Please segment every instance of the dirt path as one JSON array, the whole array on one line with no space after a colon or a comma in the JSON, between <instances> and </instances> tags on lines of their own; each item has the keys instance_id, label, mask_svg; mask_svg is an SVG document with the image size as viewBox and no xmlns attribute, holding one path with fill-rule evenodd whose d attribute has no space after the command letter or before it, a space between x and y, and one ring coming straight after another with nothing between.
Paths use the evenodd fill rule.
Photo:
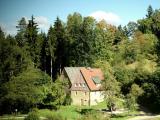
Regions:
<instances>
[{"instance_id":1,"label":"dirt path","mask_svg":"<svg viewBox=\"0 0 160 120\"><path fill-rule=\"evenodd\" d=\"M160 115L159 114L157 115L151 113L151 111L150 111L146 108L141 106L140 109L140 114L132 118L128 119L129 120L150 120L154 118L159 118L160 120Z\"/></svg>"},{"instance_id":2,"label":"dirt path","mask_svg":"<svg viewBox=\"0 0 160 120\"><path fill-rule=\"evenodd\" d=\"M159 118L160 120L160 115L146 115L142 116L137 116L133 118L127 119L130 120L149 120L155 118Z\"/></svg>"}]
</instances>

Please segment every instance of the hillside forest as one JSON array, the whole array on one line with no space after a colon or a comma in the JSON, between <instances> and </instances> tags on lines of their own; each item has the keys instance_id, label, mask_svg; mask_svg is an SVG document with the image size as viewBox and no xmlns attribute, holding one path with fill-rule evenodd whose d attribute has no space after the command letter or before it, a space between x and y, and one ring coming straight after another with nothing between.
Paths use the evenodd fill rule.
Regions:
<instances>
[{"instance_id":1,"label":"hillside forest","mask_svg":"<svg viewBox=\"0 0 160 120\"><path fill-rule=\"evenodd\" d=\"M112 103L116 102L116 98L121 98L129 102L126 104L129 108L133 109L132 103L137 103L153 111L160 111L160 9L153 9L150 5L146 10L146 15L135 22L130 22L125 26L116 26L109 24L103 20L98 22L93 17L84 17L79 13L69 14L65 23L58 16L46 34L40 31L33 15L29 21L22 17L17 23L17 33L15 36L11 35L6 35L1 28L0 31L0 114L12 113L16 109L22 113L28 112L31 108L35 107L39 108L58 109L63 105L69 105L71 101L70 96L64 90L68 83L61 81L59 77L65 66L80 67L80 66L87 67L95 67L100 68L103 70L105 77L105 82L103 85L106 95L110 98L110 102L108 99L108 106L112 107Z\"/></svg>"}]
</instances>

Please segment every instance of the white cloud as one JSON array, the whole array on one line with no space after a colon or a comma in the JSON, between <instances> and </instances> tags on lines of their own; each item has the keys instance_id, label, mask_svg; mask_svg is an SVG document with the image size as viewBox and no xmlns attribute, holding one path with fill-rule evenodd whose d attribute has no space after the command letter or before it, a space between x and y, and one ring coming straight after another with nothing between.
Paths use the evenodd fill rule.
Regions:
<instances>
[{"instance_id":1,"label":"white cloud","mask_svg":"<svg viewBox=\"0 0 160 120\"><path fill-rule=\"evenodd\" d=\"M49 21L46 17L42 16L34 16L35 20L35 21L38 25L39 31L43 30L41 31L46 32L47 32L49 28L50 24L49 25ZM28 21L32 18L30 17L22 16L26 19L27 25L28 23Z\"/></svg>"},{"instance_id":2,"label":"white cloud","mask_svg":"<svg viewBox=\"0 0 160 120\"><path fill-rule=\"evenodd\" d=\"M90 14L89 16L95 17L94 18L98 21L105 20L107 23L115 25L119 25L121 21L120 17L117 15L111 12L100 11L96 11L96 12Z\"/></svg>"},{"instance_id":3,"label":"white cloud","mask_svg":"<svg viewBox=\"0 0 160 120\"><path fill-rule=\"evenodd\" d=\"M35 16L35 21L38 25L38 29L39 28L45 31L46 32L48 30L49 26L49 22L47 18L43 16L37 16L36 18Z\"/></svg>"},{"instance_id":4,"label":"white cloud","mask_svg":"<svg viewBox=\"0 0 160 120\"><path fill-rule=\"evenodd\" d=\"M16 25L18 24L18 20L14 23L8 23L0 22L0 26L5 33L5 34L9 35L7 34L16 35L17 31ZM48 19L46 17L42 16L36 16L35 19L35 21L38 25L39 31L43 30L42 31L47 33L48 30L50 25ZM26 20L26 21L28 24L28 20L32 19L25 16L23 16Z\"/></svg>"},{"instance_id":5,"label":"white cloud","mask_svg":"<svg viewBox=\"0 0 160 120\"><path fill-rule=\"evenodd\" d=\"M12 23L9 24L8 22L8 24L0 22L0 26L5 34L8 35L8 34L13 35L15 35L17 32L16 25Z\"/></svg>"}]
</instances>

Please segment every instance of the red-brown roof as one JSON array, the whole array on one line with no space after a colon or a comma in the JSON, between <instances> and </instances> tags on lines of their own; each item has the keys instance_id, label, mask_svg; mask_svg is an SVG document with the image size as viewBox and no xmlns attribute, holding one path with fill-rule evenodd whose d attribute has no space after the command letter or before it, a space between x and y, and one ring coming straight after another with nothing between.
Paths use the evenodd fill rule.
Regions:
<instances>
[{"instance_id":1,"label":"red-brown roof","mask_svg":"<svg viewBox=\"0 0 160 120\"><path fill-rule=\"evenodd\" d=\"M101 69L97 68L93 68L77 67L65 67L64 70L65 70L68 77L72 85L71 90L79 90L86 91L90 90L93 91L100 90L101 88L101 79L102 80L104 79L103 72L102 73ZM98 80L100 83L100 84L96 84L94 80L93 79L94 77L98 78ZM85 87L81 85L86 84L86 86ZM80 87L79 85L80 83Z\"/></svg>"},{"instance_id":2,"label":"red-brown roof","mask_svg":"<svg viewBox=\"0 0 160 120\"><path fill-rule=\"evenodd\" d=\"M91 91L92 90L99 90L101 86L97 86L92 79L94 78L92 77L99 77L100 80L103 80L104 79L103 72L102 73L101 69L97 68L88 68L90 69L86 68L82 68L80 69L85 81L86 81L87 84Z\"/></svg>"}]
</instances>

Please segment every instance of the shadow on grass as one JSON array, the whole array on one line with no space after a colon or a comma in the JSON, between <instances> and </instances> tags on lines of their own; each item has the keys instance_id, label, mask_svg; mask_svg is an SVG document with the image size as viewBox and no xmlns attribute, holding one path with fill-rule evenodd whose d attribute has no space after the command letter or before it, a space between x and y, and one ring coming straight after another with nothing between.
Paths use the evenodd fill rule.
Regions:
<instances>
[{"instance_id":1,"label":"shadow on grass","mask_svg":"<svg viewBox=\"0 0 160 120\"><path fill-rule=\"evenodd\" d=\"M99 111L94 109L88 108L83 108L85 109L80 109L75 111L82 115L90 114L98 112Z\"/></svg>"},{"instance_id":2,"label":"shadow on grass","mask_svg":"<svg viewBox=\"0 0 160 120\"><path fill-rule=\"evenodd\" d=\"M128 117L128 115L126 114L113 114L112 113L111 118L121 118Z\"/></svg>"}]
</instances>

